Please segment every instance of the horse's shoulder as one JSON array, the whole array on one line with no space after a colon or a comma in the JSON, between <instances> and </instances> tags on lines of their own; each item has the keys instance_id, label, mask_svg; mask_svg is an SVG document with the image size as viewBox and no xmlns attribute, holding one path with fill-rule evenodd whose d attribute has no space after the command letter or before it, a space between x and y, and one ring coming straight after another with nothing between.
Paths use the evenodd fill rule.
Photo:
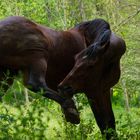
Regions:
<instances>
[{"instance_id":1,"label":"horse's shoulder","mask_svg":"<svg viewBox=\"0 0 140 140\"><path fill-rule=\"evenodd\" d=\"M76 30L70 30L68 31L70 35L71 33L71 35L75 42L77 42L79 45L84 46L82 45L86 46L85 38L81 33Z\"/></svg>"}]
</instances>

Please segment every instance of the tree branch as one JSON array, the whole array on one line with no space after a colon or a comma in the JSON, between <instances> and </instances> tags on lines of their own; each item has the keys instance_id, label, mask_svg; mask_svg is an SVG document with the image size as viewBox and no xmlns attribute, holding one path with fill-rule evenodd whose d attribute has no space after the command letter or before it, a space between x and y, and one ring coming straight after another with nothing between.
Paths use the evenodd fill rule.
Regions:
<instances>
[{"instance_id":1,"label":"tree branch","mask_svg":"<svg viewBox=\"0 0 140 140\"><path fill-rule=\"evenodd\" d=\"M119 29L119 27L128 23L130 19L134 18L136 16L140 13L140 8L138 9L137 10L137 11L129 16L125 19L120 22L117 26L113 27L113 29L117 32Z\"/></svg>"}]
</instances>

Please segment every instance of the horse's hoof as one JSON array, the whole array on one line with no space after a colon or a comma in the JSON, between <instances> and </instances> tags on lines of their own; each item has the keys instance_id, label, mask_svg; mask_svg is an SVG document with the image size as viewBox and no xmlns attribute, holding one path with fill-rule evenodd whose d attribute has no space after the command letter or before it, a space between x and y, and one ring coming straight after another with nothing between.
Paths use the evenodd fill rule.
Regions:
<instances>
[{"instance_id":1,"label":"horse's hoof","mask_svg":"<svg viewBox=\"0 0 140 140\"><path fill-rule=\"evenodd\" d=\"M62 110L65 116L66 121L74 124L79 124L80 123L80 119L78 110L77 110L73 100L71 99L67 99L63 104L61 107L62 107Z\"/></svg>"},{"instance_id":2,"label":"horse's hoof","mask_svg":"<svg viewBox=\"0 0 140 140\"><path fill-rule=\"evenodd\" d=\"M66 121L74 124L79 124L80 123L80 119L79 114L76 109L72 108L66 108L68 109L63 109L63 112L65 116Z\"/></svg>"}]
</instances>

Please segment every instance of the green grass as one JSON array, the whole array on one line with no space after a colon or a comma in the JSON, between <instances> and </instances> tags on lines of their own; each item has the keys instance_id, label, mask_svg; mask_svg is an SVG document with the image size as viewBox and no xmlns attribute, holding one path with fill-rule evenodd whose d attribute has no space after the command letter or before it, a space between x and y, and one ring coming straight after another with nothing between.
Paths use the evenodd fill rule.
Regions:
<instances>
[{"instance_id":1,"label":"green grass","mask_svg":"<svg viewBox=\"0 0 140 140\"><path fill-rule=\"evenodd\" d=\"M86 98L83 96L78 96L78 107L81 113L80 118L81 116L81 123L78 125L74 125L66 122L64 118L59 105L53 101L49 100L50 99L45 99L38 95L38 97L35 93L29 92L28 95L28 103L26 100L24 90L21 86L17 86L16 84L4 95L0 104L0 139L5 140L100 140L101 136L100 132L90 108L87 104ZM113 107L116 119L116 124L118 136L120 140L140 140L140 108L130 108L129 112L119 105L113 105ZM18 91L20 87L20 92Z\"/></svg>"}]
</instances>

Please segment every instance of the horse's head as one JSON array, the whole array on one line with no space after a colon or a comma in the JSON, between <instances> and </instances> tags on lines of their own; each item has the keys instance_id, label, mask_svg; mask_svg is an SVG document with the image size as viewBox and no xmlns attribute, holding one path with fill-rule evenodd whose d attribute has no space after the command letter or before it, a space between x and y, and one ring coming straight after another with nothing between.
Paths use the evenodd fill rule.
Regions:
<instances>
[{"instance_id":1,"label":"horse's head","mask_svg":"<svg viewBox=\"0 0 140 140\"><path fill-rule=\"evenodd\" d=\"M81 52L76 55L75 60L75 64L73 68L63 81L59 84L59 88L62 93L69 93L67 94L70 98L76 92L81 92L86 90L86 88L92 88L97 86L100 78L101 78L101 73L103 65L103 61L104 61L102 58L104 54L108 48L110 39L111 31L109 30L107 30L103 32L98 39L98 41L92 44ZM89 87L91 86L91 82L93 87Z\"/></svg>"}]
</instances>

